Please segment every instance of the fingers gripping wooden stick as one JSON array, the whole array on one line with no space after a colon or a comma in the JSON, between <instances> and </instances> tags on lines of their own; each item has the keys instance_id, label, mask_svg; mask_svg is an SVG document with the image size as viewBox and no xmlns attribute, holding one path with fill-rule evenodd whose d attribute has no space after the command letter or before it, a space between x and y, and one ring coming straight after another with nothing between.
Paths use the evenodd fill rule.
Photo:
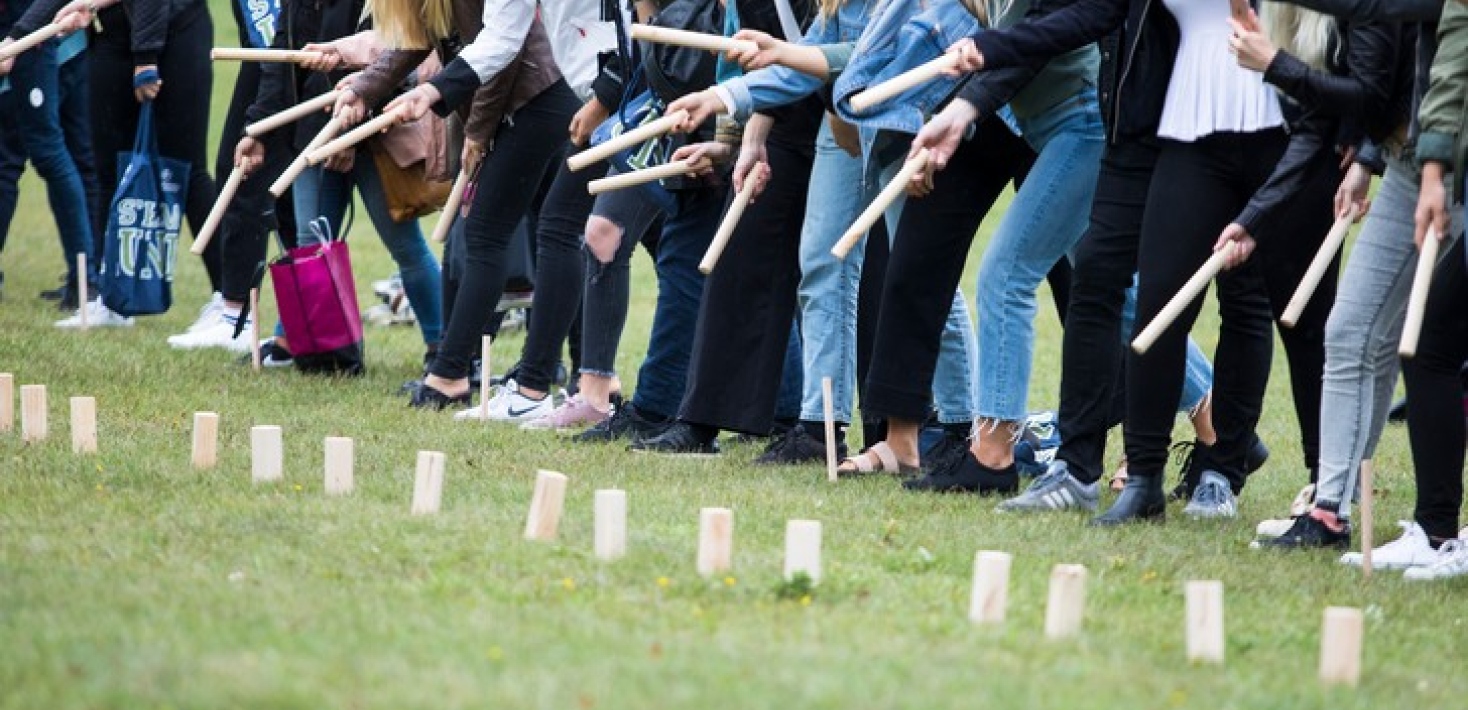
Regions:
<instances>
[{"instance_id":1,"label":"fingers gripping wooden stick","mask_svg":"<svg viewBox=\"0 0 1468 710\"><path fill-rule=\"evenodd\" d=\"M742 51L753 52L759 49L756 43L745 40L737 40L710 34L642 24L633 24L630 29L631 38L655 43L676 45L716 52Z\"/></svg>"},{"instance_id":2,"label":"fingers gripping wooden stick","mask_svg":"<svg viewBox=\"0 0 1468 710\"><path fill-rule=\"evenodd\" d=\"M917 156L907 162L894 178L889 182L832 249L831 253L839 259L843 259L866 234L869 229L880 219L886 210L905 190L912 178L928 164L930 156L928 149L922 149Z\"/></svg>"},{"instance_id":3,"label":"fingers gripping wooden stick","mask_svg":"<svg viewBox=\"0 0 1468 710\"><path fill-rule=\"evenodd\" d=\"M310 144L292 161L275 183L270 186L269 191L273 196L279 198L308 166L307 159L310 152L330 141L340 131L341 123L339 119L332 118L312 140Z\"/></svg>"},{"instance_id":4,"label":"fingers gripping wooden stick","mask_svg":"<svg viewBox=\"0 0 1468 710\"><path fill-rule=\"evenodd\" d=\"M431 235L432 240L436 243L442 243L446 240L449 230L458 216L461 204L472 175L467 170L461 170L455 180L438 220Z\"/></svg>"},{"instance_id":5,"label":"fingers gripping wooden stick","mask_svg":"<svg viewBox=\"0 0 1468 710\"><path fill-rule=\"evenodd\" d=\"M955 54L947 54L878 84L872 86L852 96L849 100L852 108L857 112L862 112L877 104L887 101L915 87L934 80L950 69L956 67L959 57Z\"/></svg>"},{"instance_id":6,"label":"fingers gripping wooden stick","mask_svg":"<svg viewBox=\"0 0 1468 710\"><path fill-rule=\"evenodd\" d=\"M210 55L212 61L240 61L299 63L318 59L322 57L322 52L299 50L262 49L248 48L212 48Z\"/></svg>"},{"instance_id":7,"label":"fingers gripping wooden stick","mask_svg":"<svg viewBox=\"0 0 1468 710\"><path fill-rule=\"evenodd\" d=\"M364 123L352 130L316 149L307 153L307 163L313 165L318 164L335 154L357 144L402 122L404 116L402 109L394 109Z\"/></svg>"},{"instance_id":8,"label":"fingers gripping wooden stick","mask_svg":"<svg viewBox=\"0 0 1468 710\"><path fill-rule=\"evenodd\" d=\"M1413 357L1416 351L1424 317L1427 299L1441 244L1437 230L1429 228L1419 251L1419 257L1411 289L1405 321L1398 353L1405 358Z\"/></svg>"},{"instance_id":9,"label":"fingers gripping wooden stick","mask_svg":"<svg viewBox=\"0 0 1468 710\"><path fill-rule=\"evenodd\" d=\"M756 177L759 172L766 169L763 163L760 163L746 176L743 187L737 194L703 258L698 268L702 274L707 275L711 273L729 242L737 225L753 196L756 184Z\"/></svg>"},{"instance_id":10,"label":"fingers gripping wooden stick","mask_svg":"<svg viewBox=\"0 0 1468 710\"><path fill-rule=\"evenodd\" d=\"M621 134L601 144L589 148L567 159L567 167L574 172L579 171L596 163L611 157L622 150L636 146L652 138L668 133L686 120L688 116L686 111L680 110Z\"/></svg>"},{"instance_id":11,"label":"fingers gripping wooden stick","mask_svg":"<svg viewBox=\"0 0 1468 710\"><path fill-rule=\"evenodd\" d=\"M1224 267L1237 248L1236 242L1229 242L1225 247L1214 254L1184 285L1180 290L1132 342L1132 349L1139 354L1144 354L1194 300L1206 289L1208 285Z\"/></svg>"},{"instance_id":12,"label":"fingers gripping wooden stick","mask_svg":"<svg viewBox=\"0 0 1468 710\"><path fill-rule=\"evenodd\" d=\"M190 251L195 255L203 254L221 222L241 183L246 177L244 171L241 167L235 166L220 191L219 195L204 224L196 235Z\"/></svg>"},{"instance_id":13,"label":"fingers gripping wooden stick","mask_svg":"<svg viewBox=\"0 0 1468 710\"><path fill-rule=\"evenodd\" d=\"M12 59L20 54L41 44L58 35L64 30L60 24L48 24L5 47L0 49L0 61Z\"/></svg>"},{"instance_id":14,"label":"fingers gripping wooden stick","mask_svg":"<svg viewBox=\"0 0 1468 710\"><path fill-rule=\"evenodd\" d=\"M1294 327L1327 272L1333 263L1336 255L1340 250L1351 225L1359 214L1357 209L1353 204L1346 215L1338 219L1332 227L1306 272L1280 320L1283 326Z\"/></svg>"},{"instance_id":15,"label":"fingers gripping wooden stick","mask_svg":"<svg viewBox=\"0 0 1468 710\"><path fill-rule=\"evenodd\" d=\"M708 162L705 158L695 162L684 160L672 161L663 165L591 181L588 185L588 192L593 195L631 187L663 179L691 173L695 173L707 167Z\"/></svg>"},{"instance_id":16,"label":"fingers gripping wooden stick","mask_svg":"<svg viewBox=\"0 0 1468 710\"><path fill-rule=\"evenodd\" d=\"M339 95L338 91L332 90L279 112L246 126L245 133L251 137L258 137L275 129L302 119L309 115L323 111L333 105Z\"/></svg>"}]
</instances>

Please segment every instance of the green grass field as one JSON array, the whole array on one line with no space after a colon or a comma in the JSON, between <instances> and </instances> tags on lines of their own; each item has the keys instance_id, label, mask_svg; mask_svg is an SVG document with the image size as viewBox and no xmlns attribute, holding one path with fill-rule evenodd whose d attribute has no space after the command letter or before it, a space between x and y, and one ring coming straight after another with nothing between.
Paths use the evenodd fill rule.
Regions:
<instances>
[{"instance_id":1,"label":"green grass field","mask_svg":"<svg viewBox=\"0 0 1468 710\"><path fill-rule=\"evenodd\" d=\"M0 372L49 387L52 436L42 444L22 445L16 432L0 434L0 706L8 708L531 708L937 708L1463 708L1464 584L1413 586L1388 573L1366 583L1327 554L1264 556L1246 549L1255 521L1280 514L1304 478L1285 371L1277 365L1260 431L1275 454L1244 496L1240 520L1095 531L1079 516L1033 518L996 515L990 499L906 496L890 479L827 484L820 468L769 470L749 466L757 448L731 444L717 462L651 458L408 410L394 390L417 370L422 346L414 329L369 329L369 376L347 381L248 371L226 354L171 352L163 338L187 326L208 288L197 261L181 256L174 312L123 331L59 332L49 325L60 315L34 297L63 267L42 186L31 176L1 264L8 278L0 315ZM1322 688L1316 679L1321 612L1329 604L1367 608L1365 676L1359 689ZM1227 586L1228 658L1224 667L1191 667L1184 658L1182 585L1190 579L1221 579ZM1050 567L1058 563L1084 563L1091 571L1084 634L1075 641L1047 642L1040 633ZM785 520L811 517L825 523L825 579L810 597L782 598L780 580ZM966 618L974 552L982 548L1014 553L1008 622L999 628L974 627ZM1404 430L1393 427L1379 455L1378 540L1394 536L1393 520L1410 516L1412 485ZM572 477L558 543L527 543L520 537L537 468L560 470ZM724 505L735 510L734 569L728 576L704 581L693 570L699 509ZM628 490L630 555L615 564L599 563L592 554L592 492L611 486ZM438 449L448 456L443 512L429 518L409 516L415 453ZM248 431L255 423L284 426L287 458L283 484L250 484ZM339 500L322 495L322 438L332 434L357 439L357 492ZM643 352L655 288L645 259L638 257L632 316L619 363L630 387ZM1042 311L1031 408L1052 408L1058 383L1059 331L1048 305ZM66 397L97 396L102 452L86 458L70 453ZM205 473L188 466L193 411L222 412L221 465ZM353 241L361 301L393 267L363 218ZM231 68L221 65L215 88L217 122L231 87ZM501 368L519 354L519 336L495 344ZM1211 315L1197 336L1211 345Z\"/></svg>"}]
</instances>

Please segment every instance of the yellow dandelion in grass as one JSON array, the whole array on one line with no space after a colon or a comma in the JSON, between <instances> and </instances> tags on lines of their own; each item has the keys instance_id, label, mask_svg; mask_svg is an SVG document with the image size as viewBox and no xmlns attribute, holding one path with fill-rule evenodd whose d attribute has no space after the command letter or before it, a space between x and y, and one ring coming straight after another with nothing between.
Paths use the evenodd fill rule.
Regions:
<instances>
[{"instance_id":1,"label":"yellow dandelion in grass","mask_svg":"<svg viewBox=\"0 0 1468 710\"><path fill-rule=\"evenodd\" d=\"M692 610L692 615L696 618L701 618L704 613L703 609L699 607L694 607Z\"/></svg>"},{"instance_id":2,"label":"yellow dandelion in grass","mask_svg":"<svg viewBox=\"0 0 1468 710\"><path fill-rule=\"evenodd\" d=\"M723 582L726 586L731 587L736 585L737 581L734 577L730 576L723 577Z\"/></svg>"},{"instance_id":3,"label":"yellow dandelion in grass","mask_svg":"<svg viewBox=\"0 0 1468 710\"><path fill-rule=\"evenodd\" d=\"M501 648L497 646L491 646L486 653L486 658L492 661L497 661L503 659L503 653Z\"/></svg>"},{"instance_id":4,"label":"yellow dandelion in grass","mask_svg":"<svg viewBox=\"0 0 1468 710\"><path fill-rule=\"evenodd\" d=\"M802 607L807 607L811 605L812 601L812 597L808 594L801 596L799 604L800 603Z\"/></svg>"},{"instance_id":5,"label":"yellow dandelion in grass","mask_svg":"<svg viewBox=\"0 0 1468 710\"><path fill-rule=\"evenodd\" d=\"M666 577L657 577L656 583L659 588L668 588L671 584L671 580Z\"/></svg>"},{"instance_id":6,"label":"yellow dandelion in grass","mask_svg":"<svg viewBox=\"0 0 1468 710\"><path fill-rule=\"evenodd\" d=\"M1147 570L1141 577L1141 582L1150 582L1156 580L1158 577L1158 573L1154 570Z\"/></svg>"},{"instance_id":7,"label":"yellow dandelion in grass","mask_svg":"<svg viewBox=\"0 0 1468 710\"><path fill-rule=\"evenodd\" d=\"M576 584L573 578L568 577L561 580L561 585L568 591L574 591L576 588Z\"/></svg>"},{"instance_id":8,"label":"yellow dandelion in grass","mask_svg":"<svg viewBox=\"0 0 1468 710\"><path fill-rule=\"evenodd\" d=\"M300 484L295 484L293 487L295 492L300 492L304 490L302 485Z\"/></svg>"},{"instance_id":9,"label":"yellow dandelion in grass","mask_svg":"<svg viewBox=\"0 0 1468 710\"><path fill-rule=\"evenodd\" d=\"M96 491L100 492L105 491L105 487L104 485L100 483L96 485Z\"/></svg>"}]
</instances>

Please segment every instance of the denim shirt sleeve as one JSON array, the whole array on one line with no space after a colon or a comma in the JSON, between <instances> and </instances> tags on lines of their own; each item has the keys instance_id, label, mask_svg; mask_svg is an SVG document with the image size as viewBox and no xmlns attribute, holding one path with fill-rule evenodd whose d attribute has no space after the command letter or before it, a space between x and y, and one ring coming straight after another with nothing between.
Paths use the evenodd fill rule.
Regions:
<instances>
[{"instance_id":1,"label":"denim shirt sleeve","mask_svg":"<svg viewBox=\"0 0 1468 710\"><path fill-rule=\"evenodd\" d=\"M827 83L813 76L779 65L775 65L721 83L720 87L728 93L722 94L732 101L730 116L741 123L747 121L754 112L795 102L819 90ZM813 22L799 44L822 46L837 39L837 22L833 17ZM833 81L836 74L833 67L831 75Z\"/></svg>"}]
</instances>

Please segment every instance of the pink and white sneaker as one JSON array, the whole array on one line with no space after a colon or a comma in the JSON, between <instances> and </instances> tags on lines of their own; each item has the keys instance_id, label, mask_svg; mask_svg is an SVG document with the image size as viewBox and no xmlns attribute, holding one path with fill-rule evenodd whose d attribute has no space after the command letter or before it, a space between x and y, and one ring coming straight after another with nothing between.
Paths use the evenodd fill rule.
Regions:
<instances>
[{"instance_id":1,"label":"pink and white sneaker","mask_svg":"<svg viewBox=\"0 0 1468 710\"><path fill-rule=\"evenodd\" d=\"M610 410L606 411L599 410L581 398L579 394L565 399L561 405L545 415L521 424L521 430L549 430L558 431L583 428L600 423L610 417Z\"/></svg>"}]
</instances>

